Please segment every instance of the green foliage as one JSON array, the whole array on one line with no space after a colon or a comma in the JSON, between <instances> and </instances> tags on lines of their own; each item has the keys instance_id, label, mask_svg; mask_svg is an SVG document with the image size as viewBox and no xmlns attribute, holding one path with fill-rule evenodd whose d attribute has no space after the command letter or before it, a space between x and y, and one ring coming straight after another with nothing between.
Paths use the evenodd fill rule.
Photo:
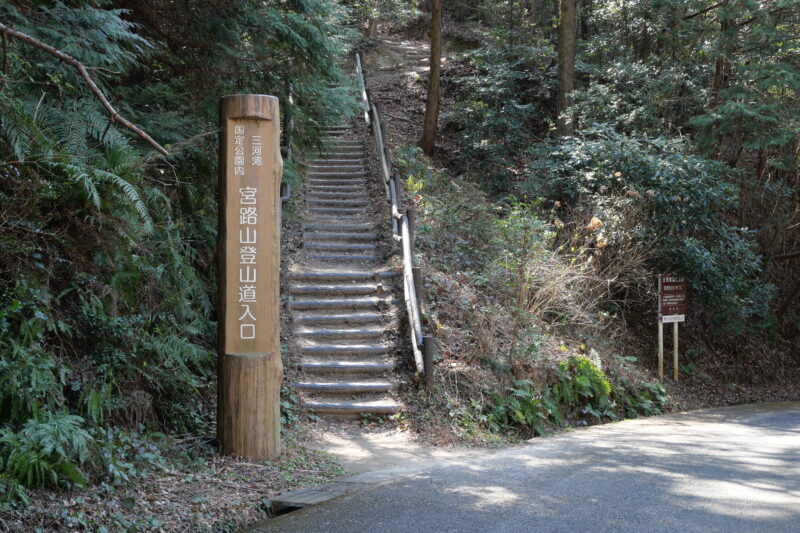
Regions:
<instances>
[{"instance_id":1,"label":"green foliage","mask_svg":"<svg viewBox=\"0 0 800 533\"><path fill-rule=\"evenodd\" d=\"M548 389L545 393L538 393L533 389L530 381L522 380L515 383L514 387L508 387L503 395L498 394L493 396L492 403L488 408L487 415L490 427L495 431L503 429L518 428L531 430L538 435L544 435L554 424L561 424L562 418L559 407L554 401Z\"/></svg>"},{"instance_id":2,"label":"green foliage","mask_svg":"<svg viewBox=\"0 0 800 533\"><path fill-rule=\"evenodd\" d=\"M353 91L339 64L354 34L341 26L347 14L333 1L196 3L183 0L151 3L39 1L0 5L0 20L82 61L119 113L147 131L172 152L169 161L152 154L150 147L112 120L76 70L29 44L10 38L6 44L8 71L0 74L0 283L0 458L4 500L25 500L25 487L81 486L91 481L122 483L164 464L157 449L160 432L210 432L213 426L216 327L214 312L216 217L216 131L218 98L226 93L253 92L278 95L284 124L282 144L300 150L319 143L321 130L357 109ZM290 180L298 165L288 163Z\"/></svg>"},{"instance_id":3,"label":"green foliage","mask_svg":"<svg viewBox=\"0 0 800 533\"><path fill-rule=\"evenodd\" d=\"M544 104L554 89L551 65L554 51L546 45L512 45L499 42L494 45L470 53L468 74L447 79L454 87L457 102L443 120L443 126L455 139L459 146L458 157L468 178L492 191L507 191L515 177L513 163L517 156L533 139L540 138L548 129Z\"/></svg>"},{"instance_id":4,"label":"green foliage","mask_svg":"<svg viewBox=\"0 0 800 533\"><path fill-rule=\"evenodd\" d=\"M84 421L80 417L60 412L43 412L36 418L28 419L17 433L7 428L0 429L0 468L3 472L0 478L0 492L6 501L21 499L24 503L27 499L25 488L36 488L46 486L69 485L86 486L87 482L83 474L77 465L84 463L88 459L89 447L93 439L82 427Z\"/></svg>"},{"instance_id":5,"label":"green foliage","mask_svg":"<svg viewBox=\"0 0 800 533\"><path fill-rule=\"evenodd\" d=\"M598 420L604 417L616 418L613 411L614 406L611 400L612 387L608 379L600 368L592 361L584 356L575 356L558 364L558 383L552 387L552 391L555 401L567 409L582 409L582 413L590 415Z\"/></svg>"},{"instance_id":6,"label":"green foliage","mask_svg":"<svg viewBox=\"0 0 800 533\"><path fill-rule=\"evenodd\" d=\"M737 207L732 172L721 163L694 154L691 145L680 139L619 133L606 125L595 125L583 130L579 136L562 142L538 145L531 150L530 178L523 188L528 194L546 197L569 206L574 217L577 212L581 221L597 216L604 224L600 235L608 247L603 253L613 253L615 248L626 251L647 246L650 257L646 263L651 273L677 271L687 276L694 296L706 304L735 331L740 331L747 319L767 316L771 287L759 283L757 276L761 266L755 242L749 232L730 223L728 214Z\"/></svg>"},{"instance_id":7,"label":"green foliage","mask_svg":"<svg viewBox=\"0 0 800 533\"><path fill-rule=\"evenodd\" d=\"M661 384L645 382L635 386L625 379L618 379L613 383L595 362L584 356L573 356L558 363L555 381L552 385L537 390L529 379L517 381L502 394L492 394L491 403L485 407L486 420L493 431L514 430L537 435L545 434L551 428L563 426L568 423L581 424L625 417L634 418L641 415L648 416L661 413L666 401L666 392Z\"/></svg>"}]
</instances>

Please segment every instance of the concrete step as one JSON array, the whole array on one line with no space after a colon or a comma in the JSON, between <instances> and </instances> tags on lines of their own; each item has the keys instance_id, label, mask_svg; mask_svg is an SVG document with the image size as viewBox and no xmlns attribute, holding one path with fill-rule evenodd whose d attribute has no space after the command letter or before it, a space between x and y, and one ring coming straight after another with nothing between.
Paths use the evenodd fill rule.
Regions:
<instances>
[{"instance_id":1,"label":"concrete step","mask_svg":"<svg viewBox=\"0 0 800 533\"><path fill-rule=\"evenodd\" d=\"M370 198L365 191L340 191L334 185L333 190L329 192L326 191L310 190L307 198L318 200L316 199L330 199L334 200L338 199L343 200L369 200Z\"/></svg>"},{"instance_id":2,"label":"concrete step","mask_svg":"<svg viewBox=\"0 0 800 533\"><path fill-rule=\"evenodd\" d=\"M344 224L346 223L335 224L313 223L304 224L304 229L307 231L320 231L324 232L328 231L347 232L360 232L366 230L374 229L374 224L366 222L368 223Z\"/></svg>"},{"instance_id":3,"label":"concrete step","mask_svg":"<svg viewBox=\"0 0 800 533\"><path fill-rule=\"evenodd\" d=\"M317 310L340 309L376 309L397 301L389 298L369 297L353 297L351 298L301 298L296 299L290 303L291 308L295 310Z\"/></svg>"},{"instance_id":4,"label":"concrete step","mask_svg":"<svg viewBox=\"0 0 800 533\"><path fill-rule=\"evenodd\" d=\"M377 233L370 232L364 233L332 232L308 232L305 236L316 241L343 241L347 242L358 241L375 241L377 238Z\"/></svg>"},{"instance_id":5,"label":"concrete step","mask_svg":"<svg viewBox=\"0 0 800 533\"><path fill-rule=\"evenodd\" d=\"M319 242L307 241L303 244L306 249L315 250L335 251L344 252L361 252L374 251L376 246L374 244L362 243L346 243L324 242Z\"/></svg>"},{"instance_id":6,"label":"concrete step","mask_svg":"<svg viewBox=\"0 0 800 533\"><path fill-rule=\"evenodd\" d=\"M367 183L365 179L346 179L342 178L338 179L309 179L307 184L311 187L325 186L326 187L342 187L343 190L351 190L355 187L360 187L362 191Z\"/></svg>"},{"instance_id":7,"label":"concrete step","mask_svg":"<svg viewBox=\"0 0 800 533\"><path fill-rule=\"evenodd\" d=\"M364 179L366 175L363 170L355 171L335 170L337 171L311 171L306 174L311 179L330 179L341 178L360 179Z\"/></svg>"},{"instance_id":8,"label":"concrete step","mask_svg":"<svg viewBox=\"0 0 800 533\"><path fill-rule=\"evenodd\" d=\"M329 194L334 195L338 194L353 195L360 195L362 196L366 194L366 188L362 185L316 185L314 186L309 186L308 191L311 194Z\"/></svg>"},{"instance_id":9,"label":"concrete step","mask_svg":"<svg viewBox=\"0 0 800 533\"><path fill-rule=\"evenodd\" d=\"M369 200L355 199L320 198L315 195L309 195L308 200L309 205L316 206L346 207L350 206L357 207L363 207L371 204Z\"/></svg>"},{"instance_id":10,"label":"concrete step","mask_svg":"<svg viewBox=\"0 0 800 533\"><path fill-rule=\"evenodd\" d=\"M353 344L317 344L311 345L299 346L299 352L303 355L328 356L370 356L385 355L390 351L390 347L382 345L369 345L365 344L361 345Z\"/></svg>"},{"instance_id":11,"label":"concrete step","mask_svg":"<svg viewBox=\"0 0 800 533\"><path fill-rule=\"evenodd\" d=\"M381 314L374 312L367 312L333 313L328 314L310 312L312 313L301 314L294 316L293 320L295 324L302 324L306 326L319 325L347 325L380 323L382 319Z\"/></svg>"},{"instance_id":12,"label":"concrete step","mask_svg":"<svg viewBox=\"0 0 800 533\"><path fill-rule=\"evenodd\" d=\"M312 260L321 261L327 263L327 262L346 263L361 263L374 261L377 257L373 254L344 254L322 253L308 253L307 257Z\"/></svg>"},{"instance_id":13,"label":"concrete step","mask_svg":"<svg viewBox=\"0 0 800 533\"><path fill-rule=\"evenodd\" d=\"M392 363L382 362L366 362L344 361L332 361L309 359L300 363L300 366L303 371L309 373L361 374L381 374L391 370L395 367Z\"/></svg>"},{"instance_id":14,"label":"concrete step","mask_svg":"<svg viewBox=\"0 0 800 533\"><path fill-rule=\"evenodd\" d=\"M357 282L362 282L376 280L391 280L399 278L399 274L392 271L354 271L346 272L336 271L332 272L328 271L297 271L286 274L289 279L297 281L305 281L322 282L327 281L342 282L346 281Z\"/></svg>"},{"instance_id":15,"label":"concrete step","mask_svg":"<svg viewBox=\"0 0 800 533\"><path fill-rule=\"evenodd\" d=\"M328 158L321 158L311 159L307 162L307 166L311 167L319 165L334 166L355 166L357 165L363 167L363 159L359 158L341 158L332 157Z\"/></svg>"},{"instance_id":16,"label":"concrete step","mask_svg":"<svg viewBox=\"0 0 800 533\"><path fill-rule=\"evenodd\" d=\"M352 394L375 393L386 393L392 391L395 387L392 383L385 381L369 381L365 382L359 381L329 382L331 381L321 382L306 381L292 384L296 390L310 393L327 394Z\"/></svg>"},{"instance_id":17,"label":"concrete step","mask_svg":"<svg viewBox=\"0 0 800 533\"><path fill-rule=\"evenodd\" d=\"M338 263L356 262L360 263L368 261L374 261L377 257L373 254L340 254L318 253L308 253L307 256L309 259L326 262L340 262Z\"/></svg>"},{"instance_id":18,"label":"concrete step","mask_svg":"<svg viewBox=\"0 0 800 533\"><path fill-rule=\"evenodd\" d=\"M349 215L357 215L363 213L364 211L363 207L309 207L309 213L316 215L330 216Z\"/></svg>"},{"instance_id":19,"label":"concrete step","mask_svg":"<svg viewBox=\"0 0 800 533\"><path fill-rule=\"evenodd\" d=\"M363 147L358 145L352 146L336 146L332 145L327 147L326 147L324 151L312 153L311 155L321 158L364 158L365 154L365 151Z\"/></svg>"},{"instance_id":20,"label":"concrete step","mask_svg":"<svg viewBox=\"0 0 800 533\"><path fill-rule=\"evenodd\" d=\"M318 414L357 416L361 414L392 414L401 410L401 406L390 400L379 400L371 402L324 402L304 401L302 405Z\"/></svg>"},{"instance_id":21,"label":"concrete step","mask_svg":"<svg viewBox=\"0 0 800 533\"><path fill-rule=\"evenodd\" d=\"M385 332L385 328L381 327L366 327L362 328L304 328L296 329L294 333L299 337L307 339L344 339L348 340L353 339L377 339L383 336Z\"/></svg>"},{"instance_id":22,"label":"concrete step","mask_svg":"<svg viewBox=\"0 0 800 533\"><path fill-rule=\"evenodd\" d=\"M335 137L327 138L323 141L325 145L339 146L357 146L361 147L364 145L364 141L360 139L351 139Z\"/></svg>"},{"instance_id":23,"label":"concrete step","mask_svg":"<svg viewBox=\"0 0 800 533\"><path fill-rule=\"evenodd\" d=\"M299 295L336 295L340 296L369 295L379 293L383 289L377 284L297 284L289 287L289 293Z\"/></svg>"},{"instance_id":24,"label":"concrete step","mask_svg":"<svg viewBox=\"0 0 800 533\"><path fill-rule=\"evenodd\" d=\"M364 172L364 164L338 164L318 163L316 164L310 164L305 167L314 172L337 171L354 172Z\"/></svg>"}]
</instances>

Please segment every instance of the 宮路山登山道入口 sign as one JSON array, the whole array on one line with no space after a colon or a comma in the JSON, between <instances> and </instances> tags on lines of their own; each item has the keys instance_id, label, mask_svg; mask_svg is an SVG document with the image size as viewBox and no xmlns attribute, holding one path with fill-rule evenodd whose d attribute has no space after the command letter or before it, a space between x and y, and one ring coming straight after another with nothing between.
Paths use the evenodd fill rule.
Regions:
<instances>
[{"instance_id":1,"label":"\u5bae\u8def\u5c71\u767b\u5c71\u9053\u5165\u53e3 sign","mask_svg":"<svg viewBox=\"0 0 800 533\"><path fill-rule=\"evenodd\" d=\"M221 98L220 111L221 140L220 145L219 216L219 290L218 305L219 337L218 434L222 453L261 459L276 457L280 452L280 424L279 397L282 374L279 339L279 309L280 231L279 186L282 174L282 162L279 149L280 125L277 97L263 95L234 95Z\"/></svg>"}]
</instances>

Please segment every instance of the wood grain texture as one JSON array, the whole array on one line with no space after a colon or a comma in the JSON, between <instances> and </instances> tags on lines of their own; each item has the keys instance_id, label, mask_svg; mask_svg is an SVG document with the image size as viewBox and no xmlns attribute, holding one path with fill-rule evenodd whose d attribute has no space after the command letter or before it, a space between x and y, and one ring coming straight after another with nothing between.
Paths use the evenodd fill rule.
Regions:
<instances>
[{"instance_id":1,"label":"wood grain texture","mask_svg":"<svg viewBox=\"0 0 800 533\"><path fill-rule=\"evenodd\" d=\"M262 95L231 95L220 99L219 221L218 246L218 435L222 453L260 459L277 457L280 452L279 394L282 378L282 366L280 357L279 318L280 229L279 188L283 167L279 149L280 129L278 98ZM255 299L247 304L252 316L252 333L245 336L241 333L243 308L240 291L244 285L254 287ZM256 248L254 264L243 267L241 246L252 246ZM257 218L245 224L240 220L240 208L257 207ZM234 139L243 136L244 162L234 162ZM254 203L243 204L241 189L252 189ZM256 237L254 244L242 244L242 230ZM256 143L260 152L260 164L256 165L251 158ZM243 268L247 268L246 276L252 276L252 281L243 282Z\"/></svg>"}]
</instances>

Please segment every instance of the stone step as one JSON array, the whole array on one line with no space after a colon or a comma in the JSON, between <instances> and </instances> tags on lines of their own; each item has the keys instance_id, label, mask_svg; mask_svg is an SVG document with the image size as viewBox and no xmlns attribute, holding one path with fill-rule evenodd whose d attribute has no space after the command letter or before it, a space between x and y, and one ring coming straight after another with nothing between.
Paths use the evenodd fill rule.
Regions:
<instances>
[{"instance_id":1,"label":"stone step","mask_svg":"<svg viewBox=\"0 0 800 533\"><path fill-rule=\"evenodd\" d=\"M333 281L337 282L346 281L360 282L376 280L392 280L399 277L398 273L391 271L353 271L349 272L335 271L296 271L286 274L289 279L297 281L312 281L316 282Z\"/></svg>"},{"instance_id":2,"label":"stone step","mask_svg":"<svg viewBox=\"0 0 800 533\"><path fill-rule=\"evenodd\" d=\"M377 339L383 336L385 332L385 328L381 327L369 327L367 328L304 328L296 329L294 333L298 336L307 339Z\"/></svg>"},{"instance_id":3,"label":"stone step","mask_svg":"<svg viewBox=\"0 0 800 533\"><path fill-rule=\"evenodd\" d=\"M292 309L299 310L314 310L337 309L376 309L396 302L394 299L374 297L355 297L351 298L310 298L296 299L290 303Z\"/></svg>"},{"instance_id":4,"label":"stone step","mask_svg":"<svg viewBox=\"0 0 800 533\"><path fill-rule=\"evenodd\" d=\"M331 232L330 232L310 232L304 235L317 241L344 241L348 242L355 241L373 241L377 239L377 233L368 232L366 233Z\"/></svg>"},{"instance_id":5,"label":"stone step","mask_svg":"<svg viewBox=\"0 0 800 533\"><path fill-rule=\"evenodd\" d=\"M366 230L374 229L374 225L371 223L365 223L347 224L343 223L339 224L331 224L309 223L304 225L304 229L307 231L320 231L324 232L328 231L347 232L360 232Z\"/></svg>"},{"instance_id":6,"label":"stone step","mask_svg":"<svg viewBox=\"0 0 800 533\"><path fill-rule=\"evenodd\" d=\"M395 387L392 383L385 381L368 381L320 382L307 381L292 384L296 390L310 393L327 394L352 394L375 393L386 393L392 391Z\"/></svg>"},{"instance_id":7,"label":"stone step","mask_svg":"<svg viewBox=\"0 0 800 533\"><path fill-rule=\"evenodd\" d=\"M378 284L297 284L289 287L290 294L305 295L325 295L332 294L341 296L366 295L380 293L381 289Z\"/></svg>"},{"instance_id":8,"label":"stone step","mask_svg":"<svg viewBox=\"0 0 800 533\"><path fill-rule=\"evenodd\" d=\"M378 323L383 319L379 313L371 312L354 312L350 313L323 314L313 313L301 314L293 317L294 324L313 325L340 325L369 324Z\"/></svg>"},{"instance_id":9,"label":"stone step","mask_svg":"<svg viewBox=\"0 0 800 533\"><path fill-rule=\"evenodd\" d=\"M391 370L395 367L392 363L382 362L335 361L319 360L309 358L308 360L301 362L300 366L303 371L308 373L367 374L380 374Z\"/></svg>"},{"instance_id":10,"label":"stone step","mask_svg":"<svg viewBox=\"0 0 800 533\"><path fill-rule=\"evenodd\" d=\"M392 414L401 410L401 406L390 400L380 400L369 402L324 402L304 401L302 405L318 414L357 416L363 413L368 414Z\"/></svg>"},{"instance_id":11,"label":"stone step","mask_svg":"<svg viewBox=\"0 0 800 533\"><path fill-rule=\"evenodd\" d=\"M352 206L363 207L371 204L369 200L353 199L321 198L309 195L308 202L310 205L317 206L322 206L343 207Z\"/></svg>"},{"instance_id":12,"label":"stone step","mask_svg":"<svg viewBox=\"0 0 800 533\"><path fill-rule=\"evenodd\" d=\"M358 252L375 251L375 244L359 243L342 243L320 242L307 241L303 244L306 249L346 252Z\"/></svg>"}]
</instances>

